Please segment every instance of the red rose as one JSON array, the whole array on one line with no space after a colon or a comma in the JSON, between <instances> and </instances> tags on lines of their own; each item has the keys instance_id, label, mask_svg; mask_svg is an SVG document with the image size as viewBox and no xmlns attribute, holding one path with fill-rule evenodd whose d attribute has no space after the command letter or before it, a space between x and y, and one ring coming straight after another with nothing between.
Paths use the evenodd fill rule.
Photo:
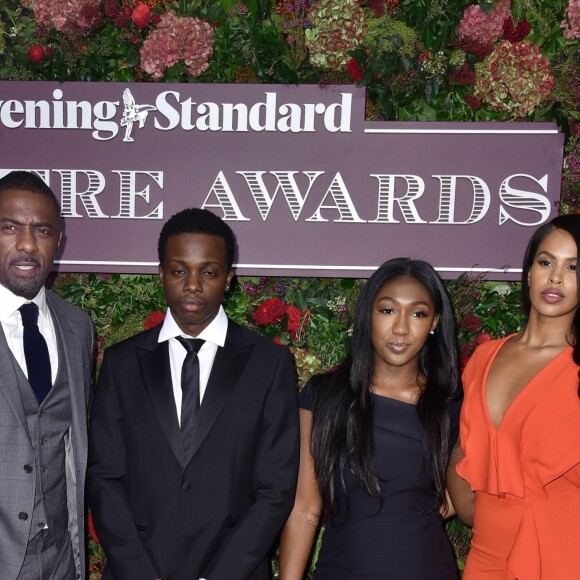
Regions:
<instances>
[{"instance_id":1,"label":"red rose","mask_svg":"<svg viewBox=\"0 0 580 580\"><path fill-rule=\"evenodd\" d=\"M281 338L279 337L275 337L272 339L274 343L279 344L283 344Z\"/></svg>"},{"instance_id":2,"label":"red rose","mask_svg":"<svg viewBox=\"0 0 580 580\"><path fill-rule=\"evenodd\" d=\"M100 544L94 525L92 514L89 511L87 519L87 525L89 533L93 540L98 544Z\"/></svg>"},{"instance_id":3,"label":"red rose","mask_svg":"<svg viewBox=\"0 0 580 580\"><path fill-rule=\"evenodd\" d=\"M252 318L257 325L263 325L274 324L281 321L287 310L286 304L281 300L277 298L270 298L261 303L252 315Z\"/></svg>"},{"instance_id":4,"label":"red rose","mask_svg":"<svg viewBox=\"0 0 580 580\"><path fill-rule=\"evenodd\" d=\"M42 46L38 44L35 44L30 47L27 54L30 61L34 63L38 64L42 62L44 58L44 50Z\"/></svg>"},{"instance_id":5,"label":"red rose","mask_svg":"<svg viewBox=\"0 0 580 580\"><path fill-rule=\"evenodd\" d=\"M346 69L347 73L351 79L355 82L359 83L362 79L364 74L364 70L354 58L351 58L346 65Z\"/></svg>"},{"instance_id":6,"label":"red rose","mask_svg":"<svg viewBox=\"0 0 580 580\"><path fill-rule=\"evenodd\" d=\"M123 6L122 11L122 15L126 17L126 18L130 18L132 14L133 11L132 11L131 7L127 6Z\"/></svg>"},{"instance_id":7,"label":"red rose","mask_svg":"<svg viewBox=\"0 0 580 580\"><path fill-rule=\"evenodd\" d=\"M480 333L476 336L475 341L478 346L482 344L491 340L491 338L489 334L485 333Z\"/></svg>"},{"instance_id":8,"label":"red rose","mask_svg":"<svg viewBox=\"0 0 580 580\"><path fill-rule=\"evenodd\" d=\"M135 25L138 29L142 29L148 26L150 21L151 15L151 11L148 5L142 4L138 4L134 9L132 13L131 17Z\"/></svg>"},{"instance_id":9,"label":"red rose","mask_svg":"<svg viewBox=\"0 0 580 580\"><path fill-rule=\"evenodd\" d=\"M511 17L505 20L503 26L503 38L513 43L519 42L525 38L529 34L531 30L531 26L525 19L519 22L516 27Z\"/></svg>"},{"instance_id":10,"label":"red rose","mask_svg":"<svg viewBox=\"0 0 580 580\"><path fill-rule=\"evenodd\" d=\"M150 313L144 322L144 329L146 330L154 327L160 324L164 321L165 317L165 313L161 311L155 311Z\"/></svg>"},{"instance_id":11,"label":"red rose","mask_svg":"<svg viewBox=\"0 0 580 580\"><path fill-rule=\"evenodd\" d=\"M288 307L287 312L288 319L287 324L287 331L294 332L298 331L301 327L305 327L308 321L309 317L309 308L303 311L292 305Z\"/></svg>"},{"instance_id":12,"label":"red rose","mask_svg":"<svg viewBox=\"0 0 580 580\"><path fill-rule=\"evenodd\" d=\"M153 13L151 16L151 22L154 24L159 24L159 23L161 19L160 15L156 13Z\"/></svg>"}]
</instances>

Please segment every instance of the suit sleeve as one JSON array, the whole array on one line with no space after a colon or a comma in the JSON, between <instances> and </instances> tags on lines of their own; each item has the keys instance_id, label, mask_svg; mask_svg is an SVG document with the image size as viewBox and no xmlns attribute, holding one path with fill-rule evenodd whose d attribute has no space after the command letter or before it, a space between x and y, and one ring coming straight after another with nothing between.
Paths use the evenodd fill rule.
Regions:
<instances>
[{"instance_id":1,"label":"suit sleeve","mask_svg":"<svg viewBox=\"0 0 580 580\"><path fill-rule=\"evenodd\" d=\"M264 405L263 423L255 458L253 496L253 502L237 523L202 574L208 580L246 580L266 556L290 512L294 502L299 456L299 428L294 364L288 350L283 350L271 380Z\"/></svg>"},{"instance_id":2,"label":"suit sleeve","mask_svg":"<svg viewBox=\"0 0 580 580\"><path fill-rule=\"evenodd\" d=\"M124 436L122 413L117 394L118 385L113 371L115 367L114 357L105 355L91 407L89 429L89 456L87 474L87 495L97 534L105 550L108 565L113 573L114 578L120 580L152 580L160 576L140 539L129 506L124 483L128 474L127 463L127 448Z\"/></svg>"}]
</instances>

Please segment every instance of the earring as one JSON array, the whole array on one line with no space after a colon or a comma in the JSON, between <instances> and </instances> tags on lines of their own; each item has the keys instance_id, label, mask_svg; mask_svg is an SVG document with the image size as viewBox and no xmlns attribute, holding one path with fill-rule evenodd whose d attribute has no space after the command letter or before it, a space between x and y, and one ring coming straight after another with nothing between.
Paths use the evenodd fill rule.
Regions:
<instances>
[{"instance_id":1,"label":"earring","mask_svg":"<svg viewBox=\"0 0 580 580\"><path fill-rule=\"evenodd\" d=\"M432 335L434 335L435 331L433 328L432 330L430 330L429 334Z\"/></svg>"}]
</instances>

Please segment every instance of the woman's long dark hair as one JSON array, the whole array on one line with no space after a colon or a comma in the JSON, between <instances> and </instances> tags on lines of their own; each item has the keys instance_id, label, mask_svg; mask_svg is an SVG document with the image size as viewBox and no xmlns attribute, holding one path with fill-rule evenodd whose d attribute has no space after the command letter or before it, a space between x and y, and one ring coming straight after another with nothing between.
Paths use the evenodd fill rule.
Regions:
<instances>
[{"instance_id":1,"label":"woman's long dark hair","mask_svg":"<svg viewBox=\"0 0 580 580\"><path fill-rule=\"evenodd\" d=\"M420 355L420 370L426 377L426 384L418 400L417 411L425 432L424 445L424 466L433 477L438 506L445 505L445 475L450 452L450 420L446 404L459 390L458 352L453 312L445 289L438 275L427 262L405 258L397 258L386 262L373 274L361 291L357 304L352 338L349 352L336 372L318 377L314 394L313 423L311 445L324 511L334 524L343 521L347 512L347 490L344 474L347 467L351 470L367 492L382 502L382 495L374 463L373 402L370 388L374 367L375 355L371 337L373 303L377 293L384 284L398 278L410 277L422 283L430 294L439 322L434 334L428 336Z\"/></svg>"},{"instance_id":2,"label":"woman's long dark hair","mask_svg":"<svg viewBox=\"0 0 580 580\"><path fill-rule=\"evenodd\" d=\"M559 229L566 232L571 235L576 245L578 257L580 250L580 215L576 214L569 214L556 217L549 222L539 227L532 236L527 247L523 263L521 284L524 307L528 317L531 309L530 288L528 278L529 272L534 262L539 247L543 240L549 233L555 229ZM578 339L580 336L580 308L577 308L572 324L573 340L573 360L580 367L580 342ZM576 273L578 301L580 305L580 269L576 268ZM580 397L580 370L579 373L579 386L578 393Z\"/></svg>"}]
</instances>

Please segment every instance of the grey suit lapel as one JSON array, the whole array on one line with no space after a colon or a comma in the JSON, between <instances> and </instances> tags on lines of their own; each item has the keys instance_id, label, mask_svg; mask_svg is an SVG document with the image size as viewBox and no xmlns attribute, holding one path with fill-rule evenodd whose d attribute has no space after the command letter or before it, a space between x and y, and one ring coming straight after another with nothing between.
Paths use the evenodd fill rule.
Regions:
<instances>
[{"instance_id":1,"label":"grey suit lapel","mask_svg":"<svg viewBox=\"0 0 580 580\"><path fill-rule=\"evenodd\" d=\"M0 388L7 400L10 407L17 418L28 438L30 439L18 378L18 372L22 372L7 343L2 326L0 324Z\"/></svg>"},{"instance_id":2,"label":"grey suit lapel","mask_svg":"<svg viewBox=\"0 0 580 580\"><path fill-rule=\"evenodd\" d=\"M198 417L199 418L191 451L187 459L189 461L196 453L205 439L227 400L240 378L253 350L254 344L244 343L240 327L229 320L227 337L223 348L218 348Z\"/></svg>"},{"instance_id":3,"label":"grey suit lapel","mask_svg":"<svg viewBox=\"0 0 580 580\"><path fill-rule=\"evenodd\" d=\"M65 365L68 380L71 405L73 412L73 422L78 420L82 429L86 430L86 398L84 390L84 384L82 351L80 347L81 339L77 327L57 301L52 299L51 295L47 291L47 300L55 332L61 339L63 348L62 357L59 356L58 366Z\"/></svg>"},{"instance_id":4,"label":"grey suit lapel","mask_svg":"<svg viewBox=\"0 0 580 580\"><path fill-rule=\"evenodd\" d=\"M140 348L136 350L144 386L153 403L161 427L170 446L182 467L185 467L186 460L183 448L171 378L171 373L167 340L163 342L152 344L150 348ZM151 339L156 341L159 333L151 333Z\"/></svg>"}]
</instances>

